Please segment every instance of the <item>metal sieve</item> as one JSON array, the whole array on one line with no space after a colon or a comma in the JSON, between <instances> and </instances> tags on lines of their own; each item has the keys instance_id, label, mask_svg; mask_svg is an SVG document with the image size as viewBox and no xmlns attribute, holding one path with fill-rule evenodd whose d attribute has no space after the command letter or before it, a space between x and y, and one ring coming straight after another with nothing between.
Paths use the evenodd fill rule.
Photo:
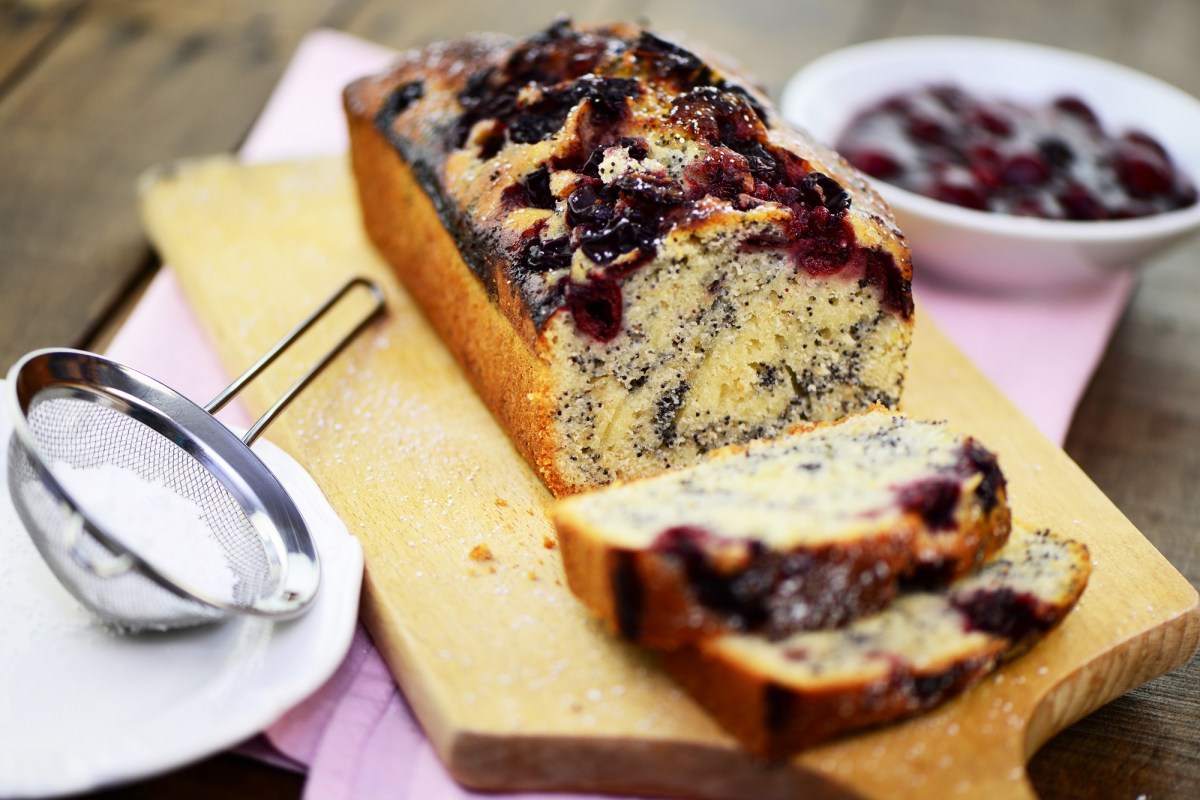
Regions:
<instances>
[{"instance_id":1,"label":"metal sieve","mask_svg":"<svg viewBox=\"0 0 1200 800\"><path fill-rule=\"evenodd\" d=\"M15 428L9 446L8 483L13 502L34 543L60 582L81 602L105 622L123 630L170 629L215 621L236 613L284 620L300 615L310 606L319 584L320 565L312 537L291 497L249 446L300 391L385 308L382 289L365 278L352 278L204 408L152 378L99 355L71 349L44 349L27 354L8 372L9 408ZM135 544L134 518L117 526L91 516L63 481L67 471L93 468L129 471L161 491L168 490L198 509L198 519L218 545L233 579L227 593L215 591L173 559L169 563ZM281 396L241 438L212 416L344 297L357 287L371 293L371 311ZM181 529L152 531L155 536L180 535Z\"/></svg>"}]
</instances>

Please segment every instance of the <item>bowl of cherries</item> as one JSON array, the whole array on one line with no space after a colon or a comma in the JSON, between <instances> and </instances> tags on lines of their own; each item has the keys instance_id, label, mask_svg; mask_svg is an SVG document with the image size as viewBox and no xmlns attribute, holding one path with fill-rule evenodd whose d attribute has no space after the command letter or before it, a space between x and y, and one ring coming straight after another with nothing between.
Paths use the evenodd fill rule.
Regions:
<instances>
[{"instance_id":1,"label":"bowl of cherries","mask_svg":"<svg viewBox=\"0 0 1200 800\"><path fill-rule=\"evenodd\" d=\"M843 154L889 203L912 246L916 268L944 280L987 290L1021 293L1070 289L1145 265L1149 257L1200 229L1200 101L1165 82L1122 66L1085 55L1026 43L971 37L914 37L875 41L843 49L813 61L789 81L781 105L785 116Z\"/></svg>"}]
</instances>

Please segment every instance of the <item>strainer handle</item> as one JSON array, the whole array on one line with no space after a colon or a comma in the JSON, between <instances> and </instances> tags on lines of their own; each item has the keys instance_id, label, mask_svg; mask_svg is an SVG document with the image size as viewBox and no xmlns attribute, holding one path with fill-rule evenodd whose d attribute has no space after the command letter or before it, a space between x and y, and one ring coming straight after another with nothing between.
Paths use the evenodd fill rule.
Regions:
<instances>
[{"instance_id":1,"label":"strainer handle","mask_svg":"<svg viewBox=\"0 0 1200 800\"><path fill-rule=\"evenodd\" d=\"M345 296L358 286L370 292L375 301L370 312L317 363L298 379L276 401L253 425L241 439L246 445L250 445L274 419L372 320L382 312L385 306L385 295L377 283L364 277L353 277L319 307L280 340L254 364L207 404L205 410L212 415L228 403L248 383L259 374Z\"/></svg>"},{"instance_id":2,"label":"strainer handle","mask_svg":"<svg viewBox=\"0 0 1200 800\"><path fill-rule=\"evenodd\" d=\"M83 515L72 509L63 534L62 544L66 547L72 558L80 567L99 578L112 578L127 572L133 567L134 559L129 553L122 553L105 562L97 562L80 547L83 540L83 529L86 523Z\"/></svg>"}]
</instances>

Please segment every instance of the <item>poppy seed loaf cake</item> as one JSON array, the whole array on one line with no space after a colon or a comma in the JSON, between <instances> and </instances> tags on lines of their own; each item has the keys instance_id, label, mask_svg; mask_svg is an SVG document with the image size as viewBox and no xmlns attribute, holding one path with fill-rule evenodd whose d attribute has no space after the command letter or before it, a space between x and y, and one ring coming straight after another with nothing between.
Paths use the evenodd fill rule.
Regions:
<instances>
[{"instance_id":1,"label":"poppy seed loaf cake","mask_svg":"<svg viewBox=\"0 0 1200 800\"><path fill-rule=\"evenodd\" d=\"M941 590L906 593L877 615L862 618L839 630L805 632L779 640L753 635L716 636L693 647L662 653L663 666L750 751L767 758L783 757L847 732L910 717L950 699L978 682L1004 660L1022 654L1064 619L1082 594L1092 568L1085 545L1049 532L1017 529L1006 545L975 573Z\"/></svg>"},{"instance_id":2,"label":"poppy seed loaf cake","mask_svg":"<svg viewBox=\"0 0 1200 800\"><path fill-rule=\"evenodd\" d=\"M908 248L882 201L838 155L785 125L762 97L734 75L667 40L629 24L584 29L562 21L523 41L478 35L406 53L388 73L354 82L345 91L352 161L368 236L404 282L516 445L555 494L565 494L690 463L716 447L780 433L799 422L832 420L877 403L894 407L900 396L913 317Z\"/></svg>"},{"instance_id":3,"label":"poppy seed loaf cake","mask_svg":"<svg viewBox=\"0 0 1200 800\"><path fill-rule=\"evenodd\" d=\"M788 436L724 448L689 467L559 500L551 509L570 588L611 629L632 641L666 649L729 631L758 631L771 640L804 630L837 627L882 608L895 597L901 584L940 585L968 573L1004 543L1011 527L1005 480L993 455L973 439L956 434L943 423L914 420L884 409L877 409L833 423L820 424Z\"/></svg>"}]
</instances>

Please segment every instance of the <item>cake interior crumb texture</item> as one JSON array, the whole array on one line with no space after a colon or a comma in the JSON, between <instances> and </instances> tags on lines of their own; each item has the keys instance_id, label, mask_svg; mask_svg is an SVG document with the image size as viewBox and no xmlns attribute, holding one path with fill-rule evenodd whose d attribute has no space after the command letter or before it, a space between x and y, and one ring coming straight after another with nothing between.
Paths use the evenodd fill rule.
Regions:
<instances>
[{"instance_id":1,"label":"cake interior crumb texture","mask_svg":"<svg viewBox=\"0 0 1200 800\"><path fill-rule=\"evenodd\" d=\"M577 525L599 530L613 547L650 547L668 528L689 527L708 531L718 540L753 540L768 549L786 550L809 545L861 541L866 533L907 528L904 516L917 511L931 530L950 529L959 517L982 516L992 511L1002 480L991 456L942 422L917 420L883 411L873 411L776 439L758 441L720 453L699 465L564 500L559 515Z\"/></svg>"},{"instance_id":2,"label":"cake interior crumb texture","mask_svg":"<svg viewBox=\"0 0 1200 800\"><path fill-rule=\"evenodd\" d=\"M360 139L352 119L366 117L418 180L466 265L528 350L532 378L493 376L479 353L466 354L452 342L480 329L441 310L430 314L493 409L555 492L563 493L687 464L716 447L780 433L798 422L832 420L878 403L891 407L899 402L913 317L908 248L882 201L840 157L789 126L752 85L675 43L629 24L587 29L560 22L520 43L494 36L472 37L408 53L390 73L348 88L353 140ZM389 239L385 227L406 224L372 207L371 164L356 163L369 229L377 243ZM392 262L428 312L432 280L405 278L413 266Z\"/></svg>"}]
</instances>

